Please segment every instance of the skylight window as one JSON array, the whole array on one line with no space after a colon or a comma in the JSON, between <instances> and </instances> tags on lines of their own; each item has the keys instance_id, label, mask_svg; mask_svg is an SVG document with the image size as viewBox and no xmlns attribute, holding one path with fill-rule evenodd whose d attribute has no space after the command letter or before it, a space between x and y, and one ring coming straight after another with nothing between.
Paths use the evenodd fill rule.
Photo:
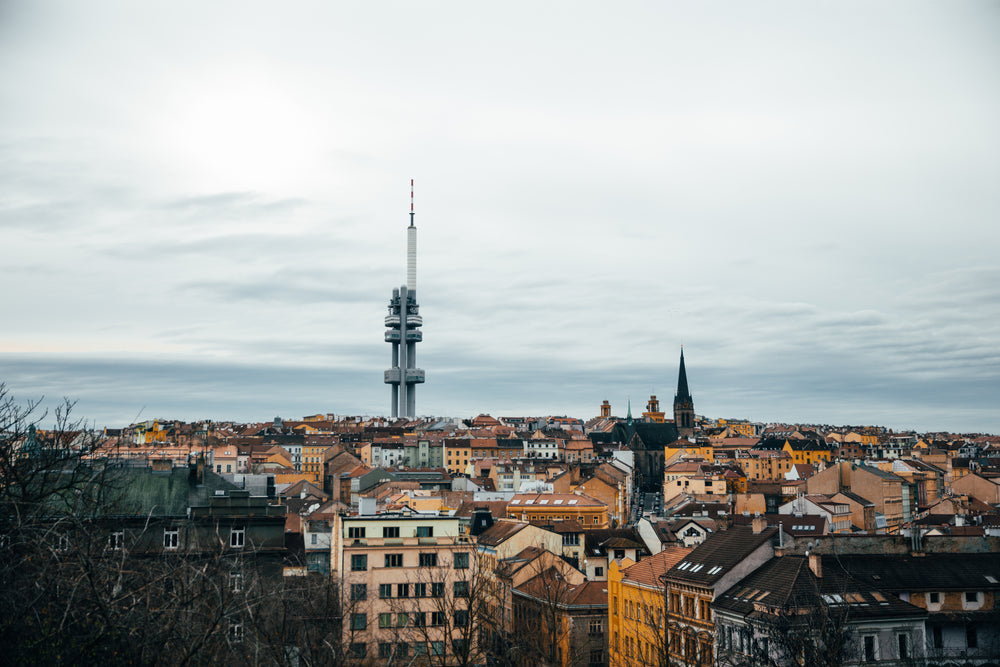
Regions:
<instances>
[{"instance_id":1,"label":"skylight window","mask_svg":"<svg viewBox=\"0 0 1000 667\"><path fill-rule=\"evenodd\" d=\"M578 503L577 499L571 499L570 501L569 499L567 504L572 505L574 505Z\"/></svg>"},{"instance_id":2,"label":"skylight window","mask_svg":"<svg viewBox=\"0 0 1000 667\"><path fill-rule=\"evenodd\" d=\"M697 564L691 568L691 572L699 572L704 566L704 564Z\"/></svg>"},{"instance_id":3,"label":"skylight window","mask_svg":"<svg viewBox=\"0 0 1000 667\"><path fill-rule=\"evenodd\" d=\"M530 498L524 500L525 504L534 504L534 499Z\"/></svg>"},{"instance_id":4,"label":"skylight window","mask_svg":"<svg viewBox=\"0 0 1000 667\"><path fill-rule=\"evenodd\" d=\"M549 500L547 499L541 499L537 502L539 502L539 504L548 504Z\"/></svg>"},{"instance_id":5,"label":"skylight window","mask_svg":"<svg viewBox=\"0 0 1000 667\"><path fill-rule=\"evenodd\" d=\"M718 573L719 572L723 569L721 566L716 566L709 570L708 573L709 575L713 575Z\"/></svg>"},{"instance_id":6,"label":"skylight window","mask_svg":"<svg viewBox=\"0 0 1000 667\"><path fill-rule=\"evenodd\" d=\"M520 503L520 499L512 499L510 504L515 504L515 505Z\"/></svg>"},{"instance_id":7,"label":"skylight window","mask_svg":"<svg viewBox=\"0 0 1000 667\"><path fill-rule=\"evenodd\" d=\"M552 503L557 505L563 503L563 499L555 499Z\"/></svg>"},{"instance_id":8,"label":"skylight window","mask_svg":"<svg viewBox=\"0 0 1000 667\"><path fill-rule=\"evenodd\" d=\"M989 575L984 575L988 582L993 584L997 584L998 583L998 579L993 576Z\"/></svg>"},{"instance_id":9,"label":"skylight window","mask_svg":"<svg viewBox=\"0 0 1000 667\"><path fill-rule=\"evenodd\" d=\"M686 561L679 563L678 568L680 570L686 570L691 564Z\"/></svg>"}]
</instances>

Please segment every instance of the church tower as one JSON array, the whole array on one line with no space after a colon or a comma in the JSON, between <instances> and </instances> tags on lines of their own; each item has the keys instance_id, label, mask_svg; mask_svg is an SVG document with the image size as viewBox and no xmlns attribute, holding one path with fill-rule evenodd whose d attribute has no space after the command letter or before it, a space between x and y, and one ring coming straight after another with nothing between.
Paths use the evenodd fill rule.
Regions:
<instances>
[{"instance_id":1,"label":"church tower","mask_svg":"<svg viewBox=\"0 0 1000 667\"><path fill-rule=\"evenodd\" d=\"M694 414L693 400L689 391L682 346L681 351L677 391L675 395L673 408L675 425L680 437L692 437L694 433Z\"/></svg>"}]
</instances>

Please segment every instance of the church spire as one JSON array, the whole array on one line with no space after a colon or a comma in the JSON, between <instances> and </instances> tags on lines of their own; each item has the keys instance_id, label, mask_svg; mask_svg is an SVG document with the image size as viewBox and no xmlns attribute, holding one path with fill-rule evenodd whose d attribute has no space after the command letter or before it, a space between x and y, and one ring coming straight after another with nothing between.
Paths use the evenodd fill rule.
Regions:
<instances>
[{"instance_id":1,"label":"church spire","mask_svg":"<svg viewBox=\"0 0 1000 667\"><path fill-rule=\"evenodd\" d=\"M680 437L691 437L694 433L694 414L693 400L690 394L687 378L683 350L681 346L677 391L674 400L674 422Z\"/></svg>"},{"instance_id":2,"label":"church spire","mask_svg":"<svg viewBox=\"0 0 1000 667\"><path fill-rule=\"evenodd\" d=\"M683 345L681 347L678 381L675 402L679 399L687 402L691 402L691 398L688 386L683 349Z\"/></svg>"}]
</instances>

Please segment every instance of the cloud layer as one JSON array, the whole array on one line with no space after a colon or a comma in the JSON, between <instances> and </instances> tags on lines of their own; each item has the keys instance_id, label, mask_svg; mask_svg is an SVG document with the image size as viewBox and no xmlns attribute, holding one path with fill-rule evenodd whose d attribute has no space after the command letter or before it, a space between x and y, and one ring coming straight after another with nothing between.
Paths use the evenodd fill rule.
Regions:
<instances>
[{"instance_id":1,"label":"cloud layer","mask_svg":"<svg viewBox=\"0 0 1000 667\"><path fill-rule=\"evenodd\" d=\"M702 8L684 4L514 3L501 11L458 3L440 6L236 3L22 2L5 3L0 28L0 232L8 288L0 294L0 377L18 396L76 397L81 415L110 425L145 416L257 419L317 412L384 413L389 399L380 375L389 360L380 325L390 290L403 282L409 178L417 179L418 278L425 337L418 353L429 379L418 395L419 412L462 416L478 412L593 415L604 398L623 414L628 397L640 408L650 393L672 397L679 347L684 343L697 410L707 415L1000 432L1000 272L996 265L1000 133L999 12L980 3L897 2L806 7L794 2Z\"/></svg>"}]
</instances>

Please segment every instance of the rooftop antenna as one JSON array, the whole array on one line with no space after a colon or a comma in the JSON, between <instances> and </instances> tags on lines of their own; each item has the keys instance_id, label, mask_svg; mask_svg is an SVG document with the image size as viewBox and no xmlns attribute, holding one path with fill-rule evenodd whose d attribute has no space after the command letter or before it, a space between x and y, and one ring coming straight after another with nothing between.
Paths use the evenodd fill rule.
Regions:
<instances>
[{"instance_id":1,"label":"rooftop antenna","mask_svg":"<svg viewBox=\"0 0 1000 667\"><path fill-rule=\"evenodd\" d=\"M416 287L416 246L417 240L416 235L417 231L415 227L414 220L413 183L413 179L411 179L411 208L410 215L411 219L409 228L407 230L407 290L415 295Z\"/></svg>"}]
</instances>

